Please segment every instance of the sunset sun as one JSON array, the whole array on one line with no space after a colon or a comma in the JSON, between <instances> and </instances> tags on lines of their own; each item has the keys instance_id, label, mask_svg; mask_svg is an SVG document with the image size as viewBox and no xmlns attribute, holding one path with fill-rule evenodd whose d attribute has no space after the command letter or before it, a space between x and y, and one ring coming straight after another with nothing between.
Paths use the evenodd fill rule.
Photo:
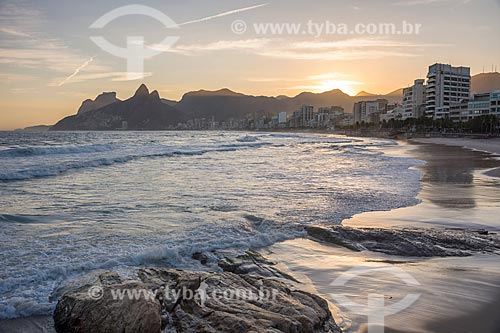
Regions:
<instances>
[{"instance_id":1,"label":"sunset sun","mask_svg":"<svg viewBox=\"0 0 500 333\"><path fill-rule=\"evenodd\" d=\"M356 94L356 86L360 85L361 83L356 81L340 80L327 80L319 83L316 90L319 92L330 91L335 89L339 89L345 93L346 93L352 96Z\"/></svg>"}]
</instances>

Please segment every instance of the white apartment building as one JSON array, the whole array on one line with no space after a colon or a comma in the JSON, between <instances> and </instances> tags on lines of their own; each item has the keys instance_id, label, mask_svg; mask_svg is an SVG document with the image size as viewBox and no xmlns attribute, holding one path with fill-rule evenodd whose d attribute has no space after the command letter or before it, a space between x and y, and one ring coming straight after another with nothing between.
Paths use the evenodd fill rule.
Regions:
<instances>
[{"instance_id":1,"label":"white apartment building","mask_svg":"<svg viewBox=\"0 0 500 333\"><path fill-rule=\"evenodd\" d=\"M425 79L418 79L414 81L414 85L410 87L403 89L403 99L402 106L404 114L407 115L411 114L410 117L417 118L422 117L425 113Z\"/></svg>"},{"instance_id":2,"label":"white apartment building","mask_svg":"<svg viewBox=\"0 0 500 333\"><path fill-rule=\"evenodd\" d=\"M287 120L287 112L279 112L278 115L278 123L281 124L286 124Z\"/></svg>"},{"instance_id":3,"label":"white apartment building","mask_svg":"<svg viewBox=\"0 0 500 333\"><path fill-rule=\"evenodd\" d=\"M458 104L469 99L471 78L469 67L454 67L450 65L438 63L430 66L427 76L427 83L425 91L425 112L426 116L436 119L444 118L450 116L450 106Z\"/></svg>"}]
</instances>

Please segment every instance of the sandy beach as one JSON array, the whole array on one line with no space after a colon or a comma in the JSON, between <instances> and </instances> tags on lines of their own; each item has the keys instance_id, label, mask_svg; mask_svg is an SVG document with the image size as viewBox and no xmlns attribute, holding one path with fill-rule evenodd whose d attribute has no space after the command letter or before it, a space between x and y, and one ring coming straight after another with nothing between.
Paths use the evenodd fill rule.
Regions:
<instances>
[{"instance_id":1,"label":"sandy beach","mask_svg":"<svg viewBox=\"0 0 500 333\"><path fill-rule=\"evenodd\" d=\"M438 333L461 332L498 332L500 325L497 314L493 309L497 308L500 298L500 258L494 254L479 254L468 257L432 258L428 259L393 256L368 251L356 252L340 247L305 239L298 239L276 244L263 252L274 260L281 262L281 268L306 284L307 288L316 292L330 301L337 320L345 332L367 332L367 317L338 302L337 293L344 294L359 304L367 304L367 298L372 293L383 294L387 304L402 299L406 294L419 293L419 299L405 310L385 318L385 332L429 332ZM386 154L405 155L425 161L425 165L417 167L422 173L421 191L418 197L422 202L416 206L397 209L387 212L369 212L356 215L343 221L343 225L355 228L363 227L392 228L449 228L484 229L495 232L500 231L498 216L500 209L499 180L485 175L484 171L498 167L500 162L484 150L498 153L498 141L446 140L450 145L420 143L412 144L403 143L393 149L385 150ZM330 284L357 266L375 270L357 280L353 279L347 287L340 290ZM375 272L379 266L401 269L416 279L420 285L410 287L386 274Z\"/></svg>"}]
</instances>

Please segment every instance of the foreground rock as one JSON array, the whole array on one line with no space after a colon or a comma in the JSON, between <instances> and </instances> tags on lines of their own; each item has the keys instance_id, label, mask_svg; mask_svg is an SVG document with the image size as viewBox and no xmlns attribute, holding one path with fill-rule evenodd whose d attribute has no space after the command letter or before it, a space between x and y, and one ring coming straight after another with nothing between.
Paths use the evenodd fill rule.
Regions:
<instances>
[{"instance_id":1,"label":"foreground rock","mask_svg":"<svg viewBox=\"0 0 500 333\"><path fill-rule=\"evenodd\" d=\"M341 332L336 325L325 300L313 294L291 288L281 281L245 274L182 271L170 269L143 269L137 272L138 281L122 281L119 276L111 272L102 273L93 284L82 286L65 294L58 303L54 315L55 327L58 332L158 332L162 330L168 332L277 332L298 333ZM126 290L132 291L137 297L130 299ZM118 294L125 294L122 300L116 299Z\"/></svg>"},{"instance_id":2,"label":"foreground rock","mask_svg":"<svg viewBox=\"0 0 500 333\"><path fill-rule=\"evenodd\" d=\"M468 256L478 252L493 253L500 254L500 236L483 230L478 231L459 229L392 229L370 228L352 228L341 226L326 228L312 226L307 228L308 235L314 239L342 246L355 251L369 250L394 255L420 257Z\"/></svg>"},{"instance_id":3,"label":"foreground rock","mask_svg":"<svg viewBox=\"0 0 500 333\"><path fill-rule=\"evenodd\" d=\"M122 282L119 276L112 272L107 272L100 275L92 285L86 285L64 295L58 303L54 315L55 328L57 332L159 332L161 328L161 320L160 316L161 306L154 297L150 297L146 294L142 294L135 299L125 297L121 300L113 300L112 292L131 290L147 289L143 283L136 281Z\"/></svg>"}]
</instances>

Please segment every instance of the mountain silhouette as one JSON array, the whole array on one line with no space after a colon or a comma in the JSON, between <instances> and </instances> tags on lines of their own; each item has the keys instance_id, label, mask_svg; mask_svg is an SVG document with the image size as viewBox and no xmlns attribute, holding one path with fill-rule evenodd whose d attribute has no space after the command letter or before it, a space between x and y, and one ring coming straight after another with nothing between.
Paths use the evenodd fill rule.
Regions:
<instances>
[{"instance_id":1,"label":"mountain silhouette","mask_svg":"<svg viewBox=\"0 0 500 333\"><path fill-rule=\"evenodd\" d=\"M180 111L167 104L162 102L156 90L150 93L146 86L142 84L131 98L124 101L118 101L108 105L67 117L61 120L50 129L54 131L61 130L111 130L118 129L141 130L158 130L167 129L181 122L187 121L185 115Z\"/></svg>"},{"instance_id":2,"label":"mountain silhouette","mask_svg":"<svg viewBox=\"0 0 500 333\"><path fill-rule=\"evenodd\" d=\"M489 73L484 73L478 74L472 77L471 84L471 91L475 93L486 93L495 90L500 90L500 73L496 72Z\"/></svg>"},{"instance_id":3,"label":"mountain silhouette","mask_svg":"<svg viewBox=\"0 0 500 333\"><path fill-rule=\"evenodd\" d=\"M85 100L80 107L77 112L77 114L81 114L86 112L100 108L116 102L121 101L120 100L116 98L116 92L105 92L97 96L95 100L89 99Z\"/></svg>"},{"instance_id":4,"label":"mountain silhouette","mask_svg":"<svg viewBox=\"0 0 500 333\"><path fill-rule=\"evenodd\" d=\"M360 100L383 98L388 99L391 103L400 102L402 90L399 89L387 95L357 94L361 96L351 96L337 89L320 93L304 92L292 97L280 95L276 97L247 95L225 88L213 91L205 90L192 91L183 95L180 101L162 99L156 90L150 93L146 85L141 84L132 97L123 101L116 98L116 93L103 93L94 100L87 100L83 102L77 114L60 120L51 130L111 130L118 129L141 130L159 130L173 128L178 124L191 119L202 118L209 119L214 118L218 121L265 115L274 115L281 111L292 113L305 104L320 107L339 106L343 107L346 113L351 113L354 103Z\"/></svg>"}]
</instances>

